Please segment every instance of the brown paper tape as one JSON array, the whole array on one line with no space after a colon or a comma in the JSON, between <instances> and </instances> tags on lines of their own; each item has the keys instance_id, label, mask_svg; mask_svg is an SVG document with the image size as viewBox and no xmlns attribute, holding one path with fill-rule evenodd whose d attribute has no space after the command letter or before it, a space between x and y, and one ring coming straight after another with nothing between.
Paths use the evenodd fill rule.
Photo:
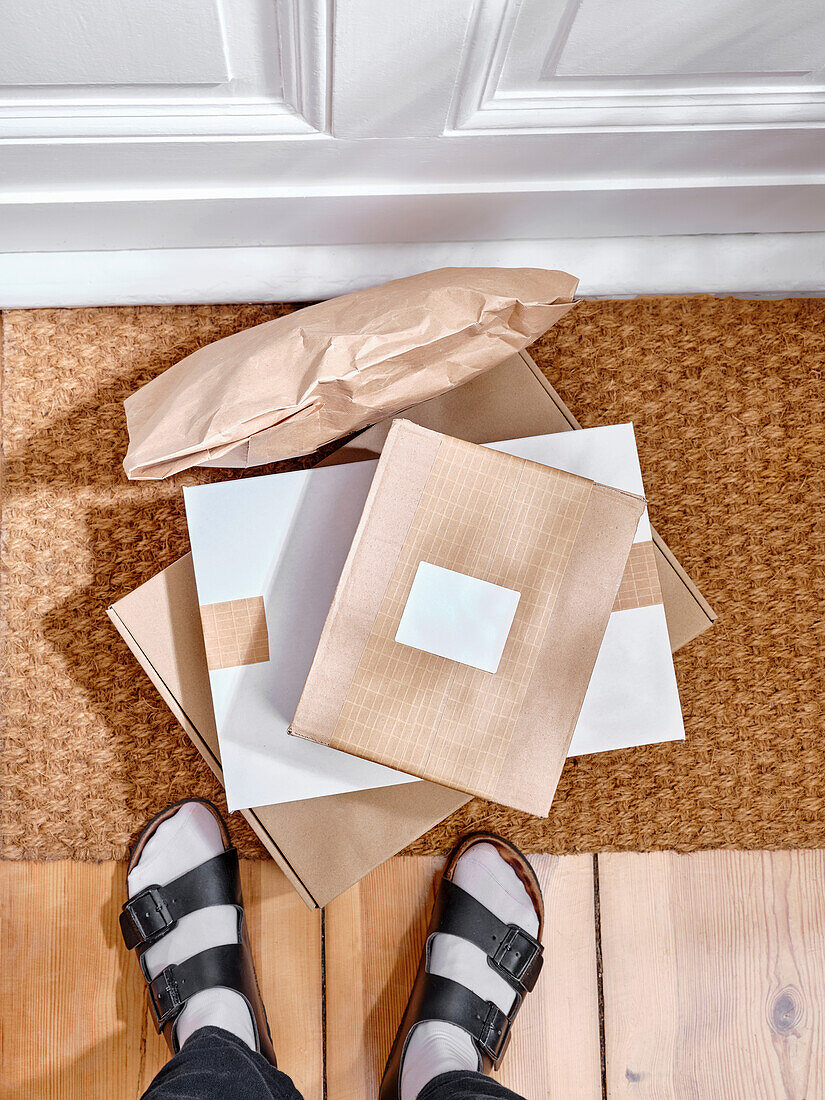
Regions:
<instances>
[{"instance_id":1,"label":"brown paper tape","mask_svg":"<svg viewBox=\"0 0 825 1100\"><path fill-rule=\"evenodd\" d=\"M620 586L612 610L614 612L639 608L663 603L663 599L654 552L654 545L652 540L633 544L629 555Z\"/></svg>"},{"instance_id":2,"label":"brown paper tape","mask_svg":"<svg viewBox=\"0 0 825 1100\"><path fill-rule=\"evenodd\" d=\"M265 662L269 660L268 638L263 597L257 597L221 602L200 606L200 610L208 669L213 670Z\"/></svg>"}]
</instances>

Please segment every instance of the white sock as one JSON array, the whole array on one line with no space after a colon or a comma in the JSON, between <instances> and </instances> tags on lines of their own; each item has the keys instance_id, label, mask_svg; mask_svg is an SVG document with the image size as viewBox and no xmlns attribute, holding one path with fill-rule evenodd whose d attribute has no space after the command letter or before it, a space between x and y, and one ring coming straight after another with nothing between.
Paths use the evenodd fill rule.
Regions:
<instances>
[{"instance_id":1,"label":"white sock","mask_svg":"<svg viewBox=\"0 0 825 1100\"><path fill-rule=\"evenodd\" d=\"M457 862L453 875L453 882L477 899L506 923L514 923L535 936L538 931L538 917L526 889L511 866L506 863L492 844L480 843L470 848ZM480 1070L479 1057L470 1035L456 1025L439 1021L426 1021L416 1026L410 1037L403 1060L401 1076L401 1100L415 1100L423 1087L437 1075L453 1070ZM511 986L488 965L485 953L475 945L452 935L442 933L433 938L428 971L458 982L486 1000L492 1001L504 1012L509 1012L515 1000L515 993Z\"/></svg>"},{"instance_id":2,"label":"white sock","mask_svg":"<svg viewBox=\"0 0 825 1100\"><path fill-rule=\"evenodd\" d=\"M135 866L127 877L130 898L152 884L164 885L223 851L224 845L220 828L212 813L201 803L186 803L171 817L161 823L147 842ZM237 910L232 906L211 906L180 918L175 928L146 950L144 961L150 976L154 977L167 966L178 964L208 948L237 942L238 920ZM191 997L176 1022L176 1033L180 1047L199 1027L214 1026L230 1031L255 1050L255 1033L250 1010L244 999L234 990L217 988L203 991Z\"/></svg>"}]
</instances>

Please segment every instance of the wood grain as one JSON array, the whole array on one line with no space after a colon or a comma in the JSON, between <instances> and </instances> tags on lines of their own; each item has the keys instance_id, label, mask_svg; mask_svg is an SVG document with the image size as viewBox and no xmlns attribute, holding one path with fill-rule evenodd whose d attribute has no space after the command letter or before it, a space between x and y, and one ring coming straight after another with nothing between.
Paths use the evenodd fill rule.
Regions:
<instances>
[{"instance_id":1,"label":"wood grain","mask_svg":"<svg viewBox=\"0 0 825 1100\"><path fill-rule=\"evenodd\" d=\"M267 861L243 860L242 865L244 894L256 967L267 1012L279 1067L289 1074L305 1100L323 1100L323 977L321 913L308 908L275 863Z\"/></svg>"},{"instance_id":2,"label":"wood grain","mask_svg":"<svg viewBox=\"0 0 825 1100\"><path fill-rule=\"evenodd\" d=\"M143 984L136 960L123 948L117 924L125 883L125 864L43 863L0 862L0 993L3 1009L0 1097L4 1100L128 1100L139 1097L169 1055L149 1018ZM259 977L278 1055L308 1100L321 1100L323 1079L320 915L307 909L273 863L243 861L242 876Z\"/></svg>"},{"instance_id":3,"label":"wood grain","mask_svg":"<svg viewBox=\"0 0 825 1100\"><path fill-rule=\"evenodd\" d=\"M593 883L593 858L589 855L564 856L539 855L530 857L541 884L545 907L544 964L539 982L521 1010L501 1071L496 1076L502 1083L530 1100L601 1100L601 1070Z\"/></svg>"},{"instance_id":4,"label":"wood grain","mask_svg":"<svg viewBox=\"0 0 825 1100\"><path fill-rule=\"evenodd\" d=\"M745 852L717 851L687 856L665 853L599 856L608 1098L612 1100L810 1100L825 1096L825 851ZM136 1100L168 1056L149 1019L138 967L122 946L116 924L126 872L123 864L0 862L0 994L2 1002L2 1100ZM415 973L442 859L404 857L388 862L328 907L326 917L327 1088L329 1100L364 1100L373 1097ZM533 857L546 904L545 970L519 1018L499 1079L530 1099L599 1100L601 1095L591 856ZM254 861L241 865L254 949L279 1061L308 1100L323 1096L322 961L320 913L308 911L274 864Z\"/></svg>"},{"instance_id":5,"label":"wood grain","mask_svg":"<svg viewBox=\"0 0 825 1100\"><path fill-rule=\"evenodd\" d=\"M392 1041L408 998L422 948L437 879L445 861L427 857L402 857L389 861L326 908L327 1093L330 1100L375 1097ZM536 990L522 1011L498 1079L533 1100L563 1096L568 1100L598 1100L601 1096L597 990L593 909L592 862L591 856L540 856L533 859L544 893L548 924L545 968Z\"/></svg>"},{"instance_id":6,"label":"wood grain","mask_svg":"<svg viewBox=\"0 0 825 1100\"><path fill-rule=\"evenodd\" d=\"M600 901L603 954L607 1078L609 1100L729 1100L810 1100L825 1096L825 852L808 850L788 852L733 852L615 854L599 856Z\"/></svg>"},{"instance_id":7,"label":"wood grain","mask_svg":"<svg viewBox=\"0 0 825 1100\"><path fill-rule=\"evenodd\" d=\"M327 1100L340 1100L376 1096L383 1068L412 985L434 896L433 886L445 860L431 857L398 857L382 865L327 906L325 921L327 1081Z\"/></svg>"}]
</instances>

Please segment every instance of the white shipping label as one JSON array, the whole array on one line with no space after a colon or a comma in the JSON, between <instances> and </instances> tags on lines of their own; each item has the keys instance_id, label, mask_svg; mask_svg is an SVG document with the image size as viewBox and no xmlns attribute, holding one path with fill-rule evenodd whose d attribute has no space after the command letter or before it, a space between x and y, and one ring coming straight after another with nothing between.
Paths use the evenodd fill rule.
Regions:
<instances>
[{"instance_id":1,"label":"white shipping label","mask_svg":"<svg viewBox=\"0 0 825 1100\"><path fill-rule=\"evenodd\" d=\"M519 592L477 578L421 561L418 567L395 637L396 642L491 673L496 673L511 628L520 597Z\"/></svg>"}]
</instances>

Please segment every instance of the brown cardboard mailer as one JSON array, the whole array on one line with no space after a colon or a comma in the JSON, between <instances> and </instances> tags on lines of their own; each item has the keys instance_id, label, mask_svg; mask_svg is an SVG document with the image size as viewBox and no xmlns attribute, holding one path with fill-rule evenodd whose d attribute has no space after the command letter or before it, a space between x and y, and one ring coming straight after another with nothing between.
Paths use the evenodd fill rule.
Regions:
<instances>
[{"instance_id":1,"label":"brown cardboard mailer","mask_svg":"<svg viewBox=\"0 0 825 1100\"><path fill-rule=\"evenodd\" d=\"M645 503L642 498L545 465L441 434L399 418L392 424L289 732L430 781L538 815L548 814Z\"/></svg>"},{"instance_id":2,"label":"brown cardboard mailer","mask_svg":"<svg viewBox=\"0 0 825 1100\"><path fill-rule=\"evenodd\" d=\"M467 795L426 782L241 811L259 838L309 906L323 906L467 801ZM186 555L110 607L108 614L134 656L217 778L222 774L191 555ZM578 429L576 419L527 353L522 352L461 387L416 407L407 415L422 425L479 443ZM653 540L672 649L677 650L714 624L714 612L655 530ZM324 461L330 463L378 457L389 429L389 421L370 428Z\"/></svg>"},{"instance_id":3,"label":"brown cardboard mailer","mask_svg":"<svg viewBox=\"0 0 825 1100\"><path fill-rule=\"evenodd\" d=\"M578 280L566 273L539 269L445 269L424 273L316 304L209 344L185 358L131 395L124 403L130 440L123 466L130 479L161 479L194 466L251 467L301 456L467 382L533 342L571 308Z\"/></svg>"}]
</instances>

